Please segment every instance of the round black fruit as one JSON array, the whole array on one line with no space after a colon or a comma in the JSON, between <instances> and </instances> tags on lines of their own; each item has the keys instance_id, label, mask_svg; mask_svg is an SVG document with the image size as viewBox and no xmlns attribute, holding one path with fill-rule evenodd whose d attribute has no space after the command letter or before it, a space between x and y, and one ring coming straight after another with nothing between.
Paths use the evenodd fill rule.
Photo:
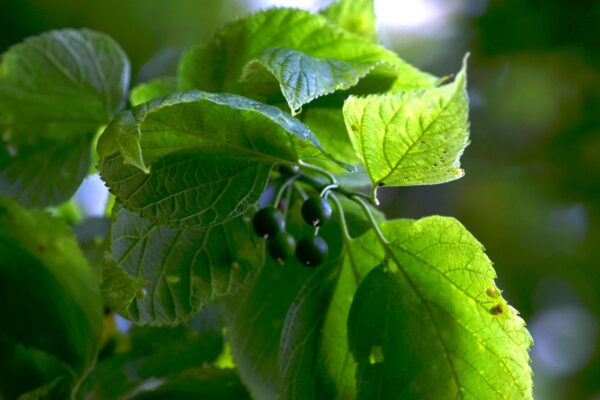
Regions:
<instances>
[{"instance_id":1,"label":"round black fruit","mask_svg":"<svg viewBox=\"0 0 600 400\"><path fill-rule=\"evenodd\" d=\"M285 231L282 231L269 238L268 243L268 250L269 254L273 259L281 262L284 261L293 255L295 250L296 244L294 237Z\"/></svg>"},{"instance_id":2,"label":"round black fruit","mask_svg":"<svg viewBox=\"0 0 600 400\"><path fill-rule=\"evenodd\" d=\"M319 236L313 236L311 237L305 237L299 241L296 247L296 257L304 266L314 267L320 265L326 257L328 253L328 246L325 240Z\"/></svg>"},{"instance_id":3,"label":"round black fruit","mask_svg":"<svg viewBox=\"0 0 600 400\"><path fill-rule=\"evenodd\" d=\"M258 235L264 238L268 238L285 229L285 218L278 210L273 207L267 207L258 211L253 218L253 227L257 235Z\"/></svg>"},{"instance_id":4,"label":"round black fruit","mask_svg":"<svg viewBox=\"0 0 600 400\"><path fill-rule=\"evenodd\" d=\"M319 197L311 197L304 202L301 209L302 216L306 223L315 226L321 226L331 219L332 213L332 208L330 204L326 199Z\"/></svg>"}]
</instances>

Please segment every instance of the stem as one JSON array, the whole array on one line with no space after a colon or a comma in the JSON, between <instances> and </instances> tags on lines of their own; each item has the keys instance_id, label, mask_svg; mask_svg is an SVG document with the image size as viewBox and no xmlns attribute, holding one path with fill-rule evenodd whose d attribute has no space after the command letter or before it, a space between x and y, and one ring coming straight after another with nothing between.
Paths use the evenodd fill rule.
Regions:
<instances>
[{"instance_id":1,"label":"stem","mask_svg":"<svg viewBox=\"0 0 600 400\"><path fill-rule=\"evenodd\" d=\"M337 184L326 185L321 191L320 196L321 197L327 198L327 195L328 197L330 191L335 189L339 187Z\"/></svg>"},{"instance_id":2,"label":"stem","mask_svg":"<svg viewBox=\"0 0 600 400\"><path fill-rule=\"evenodd\" d=\"M294 187L293 185L291 186L288 185L287 188L287 194L284 211L284 214L286 221L289 213L290 205L290 204Z\"/></svg>"},{"instance_id":3,"label":"stem","mask_svg":"<svg viewBox=\"0 0 600 400\"><path fill-rule=\"evenodd\" d=\"M349 242L349 241L353 240L349 232L343 208L339 200L335 194L331 193L330 197L333 201L335 204L340 218L340 222L342 226L345 240Z\"/></svg>"},{"instance_id":4,"label":"stem","mask_svg":"<svg viewBox=\"0 0 600 400\"><path fill-rule=\"evenodd\" d=\"M373 186L371 192L369 199L370 202L376 206L379 206L380 204L380 203L377 197L377 191L378 187L377 186Z\"/></svg>"},{"instance_id":5,"label":"stem","mask_svg":"<svg viewBox=\"0 0 600 400\"><path fill-rule=\"evenodd\" d=\"M313 188L323 196L323 191L330 191L339 193L343 195L348 198L357 197L361 198L367 201L376 206L378 205L372 202L371 201L371 197L369 195L361 193L348 190L336 183L334 184L324 184L317 179L307 175L302 174L297 174L299 175L295 180L299 182L302 182ZM291 172L281 169L279 172L283 175L291 177L296 177ZM331 175L327 171L326 174Z\"/></svg>"},{"instance_id":6,"label":"stem","mask_svg":"<svg viewBox=\"0 0 600 400\"><path fill-rule=\"evenodd\" d=\"M303 167L318 173L326 177L327 177L331 184L337 184L337 180L333 174L322 168L311 164L309 164L299 159L298 163Z\"/></svg>"},{"instance_id":7,"label":"stem","mask_svg":"<svg viewBox=\"0 0 600 400\"><path fill-rule=\"evenodd\" d=\"M385 238L373 216L372 212L367 204L364 200L357 196L353 196L349 198L356 202L363 210L367 216L373 228L378 239L386 250L389 243L386 238Z\"/></svg>"},{"instance_id":8,"label":"stem","mask_svg":"<svg viewBox=\"0 0 600 400\"><path fill-rule=\"evenodd\" d=\"M293 188L294 189L298 192L302 199L302 200L306 200L309 196L307 194L303 189L296 185L294 185Z\"/></svg>"},{"instance_id":9,"label":"stem","mask_svg":"<svg viewBox=\"0 0 600 400\"><path fill-rule=\"evenodd\" d=\"M291 177L281 185L275 197L274 206L275 207L277 207L280 202L283 195L287 187L300 177L300 175L299 174Z\"/></svg>"}]
</instances>

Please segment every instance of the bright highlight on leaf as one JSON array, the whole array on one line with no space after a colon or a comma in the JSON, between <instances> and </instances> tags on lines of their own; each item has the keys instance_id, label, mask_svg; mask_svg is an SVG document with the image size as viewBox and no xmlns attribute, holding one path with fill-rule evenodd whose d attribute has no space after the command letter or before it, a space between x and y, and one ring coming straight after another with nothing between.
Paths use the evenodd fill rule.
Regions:
<instances>
[{"instance_id":1,"label":"bright highlight on leaf","mask_svg":"<svg viewBox=\"0 0 600 400\"><path fill-rule=\"evenodd\" d=\"M499 295L494 282L495 272L481 245L454 218L430 217L418 221L402 220L386 222L380 228L390 243L381 264L367 275L355 294L348 322L349 345L357 363L357 382L358 398L495 398L502 399L531 398L532 387L528 351L532 342L523 320ZM370 234L358 240L364 245L374 242L375 238ZM378 348L381 356L373 358L373 352ZM490 289L496 294L489 297Z\"/></svg>"},{"instance_id":2,"label":"bright highlight on leaf","mask_svg":"<svg viewBox=\"0 0 600 400\"><path fill-rule=\"evenodd\" d=\"M346 30L371 40L376 40L377 36L376 27L376 18L375 13L374 0L339 0L332 3L320 13L340 27Z\"/></svg>"},{"instance_id":3,"label":"bright highlight on leaf","mask_svg":"<svg viewBox=\"0 0 600 400\"><path fill-rule=\"evenodd\" d=\"M350 97L344 105L344 116L350 139L357 155L365 167L375 186L405 186L443 183L463 177L459 159L468 143L469 132L468 111L468 99L466 89L466 58L465 63L453 82L437 88L404 92L396 94L374 95L366 97Z\"/></svg>"},{"instance_id":4,"label":"bright highlight on leaf","mask_svg":"<svg viewBox=\"0 0 600 400\"><path fill-rule=\"evenodd\" d=\"M269 80L262 74L258 79L249 79L249 74L247 64L258 61L275 75L292 110L296 110L317 97L353 86L363 76L378 65L384 64L378 74L389 81L387 86L398 90L431 87L435 84L436 78L415 68L402 60L394 53L375 43L337 27L325 17L296 9L275 9L257 13L229 24L206 45L197 46L184 55L179 67L179 90L197 89L238 93L264 100L274 100L280 89L269 85ZM298 80L295 88L292 80Z\"/></svg>"}]
</instances>

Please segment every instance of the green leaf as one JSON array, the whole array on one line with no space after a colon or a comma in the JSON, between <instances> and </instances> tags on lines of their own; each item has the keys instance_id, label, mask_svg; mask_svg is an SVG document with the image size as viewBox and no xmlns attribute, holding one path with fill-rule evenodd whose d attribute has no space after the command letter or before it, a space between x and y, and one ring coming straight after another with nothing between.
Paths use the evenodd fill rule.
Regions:
<instances>
[{"instance_id":1,"label":"green leaf","mask_svg":"<svg viewBox=\"0 0 600 400\"><path fill-rule=\"evenodd\" d=\"M267 399L276 398L280 384L279 379L278 355L282 328L286 314L296 294L311 272L306 268L302 268L299 264L281 266L273 261L267 261L255 280L249 285L236 297L225 301L223 305L223 312L228 329L227 338L231 345L234 359L243 381L254 398L259 399Z\"/></svg>"},{"instance_id":2,"label":"green leaf","mask_svg":"<svg viewBox=\"0 0 600 400\"><path fill-rule=\"evenodd\" d=\"M280 265L269 258L262 269L237 296L225 300L221 306L227 329L227 338L230 343L234 360L244 383L255 399L269 399L278 397L282 385L279 375L279 351L283 325L288 311L299 291L314 271L303 266L293 259L288 259L284 265ZM300 211L302 200L299 196L292 196L286 224L287 231L297 238L315 233L303 220ZM331 229L329 223L322 228Z\"/></svg>"},{"instance_id":3,"label":"green leaf","mask_svg":"<svg viewBox=\"0 0 600 400\"><path fill-rule=\"evenodd\" d=\"M334 259L333 262L320 266L318 271L308 278L297 294L289 308L283 325L281 337L278 362L281 398L286 399L331 398L319 392L323 378L314 367L319 355L317 348L321 338L321 329L325 316L322 309L328 305L337 273L338 261Z\"/></svg>"},{"instance_id":4,"label":"green leaf","mask_svg":"<svg viewBox=\"0 0 600 400\"><path fill-rule=\"evenodd\" d=\"M281 91L293 113L298 113L300 108L304 105L319 97L341 90L347 89L356 85L360 79L367 75L380 61L359 58L355 61L340 61L335 59L311 57L302 52L285 48L272 48L266 50L257 58L244 68L242 80L251 80L257 64L265 68L279 83Z\"/></svg>"},{"instance_id":5,"label":"green leaf","mask_svg":"<svg viewBox=\"0 0 600 400\"><path fill-rule=\"evenodd\" d=\"M143 103L165 96L169 95L177 91L177 79L174 77L161 77L138 85L132 88L130 95L130 102L133 107Z\"/></svg>"},{"instance_id":6,"label":"green leaf","mask_svg":"<svg viewBox=\"0 0 600 400\"><path fill-rule=\"evenodd\" d=\"M129 309L137 296L144 296L146 293L145 287L149 282L143 279L130 276L124 269L120 267L111 259L106 259L102 269L102 292L106 305L115 311L126 316L129 314Z\"/></svg>"},{"instance_id":7,"label":"green leaf","mask_svg":"<svg viewBox=\"0 0 600 400\"><path fill-rule=\"evenodd\" d=\"M319 233L329 244L330 252L327 261L316 269L309 269L290 259L280 266L271 261L267 263L253 283L235 297L224 302L223 309L228 328L227 335L232 347L233 356L243 380L255 398L349 398L339 396L337 370L332 370L337 366L337 358L333 355L339 351L339 342L330 347L320 346L324 339L321 328L325 322L327 306L344 256L340 225L335 221L331 221L320 229ZM286 228L297 238L313 234L313 230L304 223L300 214L301 199L293 197ZM336 363L331 369L324 369L325 360ZM341 325L344 331L343 340L346 336L344 318ZM346 347L346 354L351 362L351 356ZM336 373L329 374L330 370Z\"/></svg>"},{"instance_id":8,"label":"green leaf","mask_svg":"<svg viewBox=\"0 0 600 400\"><path fill-rule=\"evenodd\" d=\"M350 165L356 165L360 164L350 140L345 126L343 113L340 109L324 108L310 108L305 111L303 121L315 134L327 152L331 154L335 159Z\"/></svg>"},{"instance_id":9,"label":"green leaf","mask_svg":"<svg viewBox=\"0 0 600 400\"><path fill-rule=\"evenodd\" d=\"M459 159L468 143L469 132L468 113L468 99L466 89L466 58L465 64L453 83L438 88L394 94L370 96L361 98L351 96L346 102L343 110L348 132L356 153L363 163L375 186L387 185L396 186L405 186L442 183L463 177Z\"/></svg>"},{"instance_id":10,"label":"green leaf","mask_svg":"<svg viewBox=\"0 0 600 400\"><path fill-rule=\"evenodd\" d=\"M223 337L217 306L211 306L203 309L200 314L187 324L174 327L164 327L134 326L124 333L118 331L114 325L114 314L107 314L105 324L108 328L105 332L107 345L100 355L94 369L86 378L78 392L79 398L94 399L113 399L129 398L150 382L159 382L175 378L185 370L203 367L214 362L223 350ZM112 351L105 351L108 347Z\"/></svg>"},{"instance_id":11,"label":"green leaf","mask_svg":"<svg viewBox=\"0 0 600 400\"><path fill-rule=\"evenodd\" d=\"M3 54L0 66L0 133L2 140L0 144L0 193L17 199L27 206L38 207L59 204L72 195L89 169L90 157L90 145L98 128L109 121L124 105L129 82L129 62L121 49L109 36L88 30L62 30L49 32L26 40Z\"/></svg>"},{"instance_id":12,"label":"green leaf","mask_svg":"<svg viewBox=\"0 0 600 400\"><path fill-rule=\"evenodd\" d=\"M85 135L67 142L57 141L39 140L33 145L22 146L18 152L10 147L4 147L0 142L0 193L13 198L28 207L38 207L59 204L67 200L74 193L88 173L90 168L91 145L93 137L89 135Z\"/></svg>"},{"instance_id":13,"label":"green leaf","mask_svg":"<svg viewBox=\"0 0 600 400\"><path fill-rule=\"evenodd\" d=\"M240 96L193 91L188 93L173 95L141 105L118 116L107 128L99 140L98 151L102 158L100 168L103 179L126 207L154 220L178 227L198 227L205 228L226 222L241 215L257 202L265 187L272 167L276 164L292 164L300 158L307 159L324 156L320 145L310 130L299 121L278 109Z\"/></svg>"},{"instance_id":14,"label":"green leaf","mask_svg":"<svg viewBox=\"0 0 600 400\"><path fill-rule=\"evenodd\" d=\"M531 398L532 384L528 353L531 339L523 321L501 296L494 282L495 272L481 245L454 218L430 217L418 221L398 220L382 224L381 229L388 241L388 258L384 258L382 248L378 251L382 264L369 273L358 289L353 301L348 322L348 340L357 365L358 399L487 398L516 399ZM376 240L371 232L359 240L365 245Z\"/></svg>"},{"instance_id":15,"label":"green leaf","mask_svg":"<svg viewBox=\"0 0 600 400\"><path fill-rule=\"evenodd\" d=\"M84 372L92 362L96 354L102 328L102 301L98 283L68 226L59 220L51 217L44 212L27 212L11 200L0 197L0 300L3 304L1 320L10 322L2 327L0 335L28 347L48 353L69 366L75 375Z\"/></svg>"},{"instance_id":16,"label":"green leaf","mask_svg":"<svg viewBox=\"0 0 600 400\"><path fill-rule=\"evenodd\" d=\"M257 13L229 24L206 45L197 46L183 56L179 70L179 86L181 90L197 89L238 93L256 97L256 83L250 85L240 80L247 65L257 60L266 64L283 86L284 93L291 101L290 107L295 110L305 103L321 95L350 87L369 71L381 64L378 73L389 78L388 86L398 90L431 87L435 84L436 78L417 69L399 59L396 54L368 40L333 25L326 17L295 9L274 9ZM257 97L261 100L270 98L273 93L262 93ZM332 77L343 78L343 83L331 81ZM293 58L293 62L289 63L285 53ZM287 81L289 79L297 81L297 86Z\"/></svg>"},{"instance_id":17,"label":"green leaf","mask_svg":"<svg viewBox=\"0 0 600 400\"><path fill-rule=\"evenodd\" d=\"M378 261L371 253L372 243L363 243L357 239L347 243L341 261L342 265L330 298L321 330L321 337L317 351L319 356L318 365L320 375L332 377L327 381L329 386L323 386L324 393L328 398L343 399L356 399L356 366L352 356L348 342L348 334L347 323L353 297L358 287L369 271L377 265Z\"/></svg>"},{"instance_id":18,"label":"green leaf","mask_svg":"<svg viewBox=\"0 0 600 400\"><path fill-rule=\"evenodd\" d=\"M236 293L262 265L264 254L262 242L255 235L243 216L225 224L203 230L175 230L166 226L161 226L119 206L115 211L111 234L112 246L112 256L118 266L134 280L124 288L127 296L121 296L118 284L105 287L105 296L111 296L111 290L117 290L116 296L131 300L126 316L139 324L163 325L176 323L190 319L206 304ZM141 291L137 285L140 279L148 283ZM135 297L130 296L137 287Z\"/></svg>"},{"instance_id":19,"label":"green leaf","mask_svg":"<svg viewBox=\"0 0 600 400\"><path fill-rule=\"evenodd\" d=\"M242 400L251 399L234 370L230 369L206 368L198 368L184 371L176 377L168 380L157 388L150 391L143 391L131 398L134 400L148 400L152 399L156 400L163 399L192 400L200 399L223 400L237 399Z\"/></svg>"},{"instance_id":20,"label":"green leaf","mask_svg":"<svg viewBox=\"0 0 600 400\"><path fill-rule=\"evenodd\" d=\"M375 9L374 4L374 0L337 0L320 12L326 17L338 26L346 30L371 40L375 41L377 37Z\"/></svg>"},{"instance_id":21,"label":"green leaf","mask_svg":"<svg viewBox=\"0 0 600 400\"><path fill-rule=\"evenodd\" d=\"M223 338L220 331L197 331L181 325L173 328L137 327L132 328L131 337L132 346L131 351L131 357L135 359L131 368L135 369L136 377L147 379L153 377L169 377L174 376L188 368L198 368L215 361L223 349Z\"/></svg>"},{"instance_id":22,"label":"green leaf","mask_svg":"<svg viewBox=\"0 0 600 400\"><path fill-rule=\"evenodd\" d=\"M71 384L74 378L72 370L54 356L43 351L23 346L17 342L0 335L0 372L2 376L0 383L0 399L37 399L44 394L49 395L51 392L54 396L49 398L63 398L68 397ZM57 393L64 391L61 395Z\"/></svg>"}]
</instances>

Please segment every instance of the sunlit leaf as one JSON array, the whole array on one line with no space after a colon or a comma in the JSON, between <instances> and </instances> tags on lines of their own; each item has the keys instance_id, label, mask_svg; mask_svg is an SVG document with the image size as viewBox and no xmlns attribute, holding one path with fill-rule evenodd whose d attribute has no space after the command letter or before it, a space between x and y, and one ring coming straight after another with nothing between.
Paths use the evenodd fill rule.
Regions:
<instances>
[{"instance_id":1,"label":"sunlit leaf","mask_svg":"<svg viewBox=\"0 0 600 400\"><path fill-rule=\"evenodd\" d=\"M348 132L356 153L363 163L375 186L406 186L442 183L463 177L459 159L468 143L469 133L468 110L468 99L466 89L466 72L464 67L452 83L437 88L383 95L374 95L366 97L350 97L344 105L344 115Z\"/></svg>"},{"instance_id":2,"label":"sunlit leaf","mask_svg":"<svg viewBox=\"0 0 600 400\"><path fill-rule=\"evenodd\" d=\"M353 86L365 75L376 67L382 66L378 73L389 78L388 87L393 87L397 90L431 87L435 84L436 78L417 69L398 58L396 54L368 40L337 27L325 17L300 10L283 8L256 13L229 24L207 44L195 47L183 56L179 70L179 86L181 90L197 89L238 93L264 100L274 97L273 87L265 84L264 75L260 75L258 81L248 84L248 71L244 72L248 64L256 61L263 65L275 75L292 110L296 110L301 106L317 97Z\"/></svg>"},{"instance_id":3,"label":"sunlit leaf","mask_svg":"<svg viewBox=\"0 0 600 400\"><path fill-rule=\"evenodd\" d=\"M350 32L355 33L368 39L375 40L377 36L374 0L337 0L320 12L323 15L340 27Z\"/></svg>"},{"instance_id":4,"label":"sunlit leaf","mask_svg":"<svg viewBox=\"0 0 600 400\"><path fill-rule=\"evenodd\" d=\"M523 321L501 296L494 282L495 272L481 245L454 218L430 217L418 221L400 220L383 223L381 228L389 243L385 259L382 246L379 250L381 265L369 273L359 287L353 301L348 322L348 342L357 364L358 399L487 398L531 398L531 372L528 353L531 339ZM360 239L363 243L372 243L375 239L373 232Z\"/></svg>"}]
</instances>

